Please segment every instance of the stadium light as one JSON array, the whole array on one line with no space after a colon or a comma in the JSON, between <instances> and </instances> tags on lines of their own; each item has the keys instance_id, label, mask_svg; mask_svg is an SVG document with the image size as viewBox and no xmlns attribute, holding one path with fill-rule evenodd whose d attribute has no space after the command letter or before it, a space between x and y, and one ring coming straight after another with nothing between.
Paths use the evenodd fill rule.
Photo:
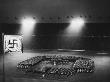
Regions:
<instances>
[{"instance_id":1,"label":"stadium light","mask_svg":"<svg viewBox=\"0 0 110 82\"><path fill-rule=\"evenodd\" d=\"M73 18L70 22L70 24L68 28L66 29L67 33L74 34L75 35L79 34L82 28L85 24L85 20L83 18L77 17L75 18Z\"/></svg>"},{"instance_id":2,"label":"stadium light","mask_svg":"<svg viewBox=\"0 0 110 82\"><path fill-rule=\"evenodd\" d=\"M36 24L37 23L36 19L33 19L33 17L28 16L24 18L24 16L20 21L21 25L20 34L24 35L23 36L23 38L24 44L28 44L31 40L32 35Z\"/></svg>"},{"instance_id":3,"label":"stadium light","mask_svg":"<svg viewBox=\"0 0 110 82\"><path fill-rule=\"evenodd\" d=\"M33 32L36 22L36 20L30 17L28 17L26 18L21 20L22 27L21 28L21 34L23 34L25 36L30 36Z\"/></svg>"}]
</instances>

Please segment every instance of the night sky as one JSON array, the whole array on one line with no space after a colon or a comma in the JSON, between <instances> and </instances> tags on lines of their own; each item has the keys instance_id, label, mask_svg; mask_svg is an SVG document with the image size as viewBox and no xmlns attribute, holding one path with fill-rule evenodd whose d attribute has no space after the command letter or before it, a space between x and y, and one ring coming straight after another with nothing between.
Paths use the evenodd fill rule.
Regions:
<instances>
[{"instance_id":1,"label":"night sky","mask_svg":"<svg viewBox=\"0 0 110 82\"><path fill-rule=\"evenodd\" d=\"M2 22L8 21L7 17L10 17L11 19L12 20L8 20L11 21L16 22L13 20L13 16L14 18L15 16L19 18L25 16L34 16L38 18L38 19L43 16L47 19L49 18L47 17L51 17L55 18L59 16L60 17L64 18L65 16L69 16L84 15L82 16L88 15L86 16L90 15L94 17L101 16L103 17L110 16L109 5L109 0L0 0L0 18ZM99 19L95 19L93 20L100 21L100 19L98 20ZM92 19L87 20L90 21L92 21Z\"/></svg>"},{"instance_id":2,"label":"night sky","mask_svg":"<svg viewBox=\"0 0 110 82\"><path fill-rule=\"evenodd\" d=\"M34 17L39 20L39 23L36 23L36 25L33 34L35 35L32 39L32 44L29 45L24 48L51 48L55 49L62 48L77 49L77 48L81 49L85 48L90 49L109 49L110 39L108 38L110 35L110 17L109 4L109 0L0 0L0 33L11 34L17 34L20 28L21 28L21 24L19 24L19 20L21 20L21 18L26 16L30 16ZM86 23L84 29L83 27L82 34L79 36L82 38L76 37L67 37L69 36L68 34L64 34L64 30L68 27L70 23L67 22L72 18L69 17L73 16L73 18L78 15L87 19L86 22L90 21L88 22L90 23ZM42 23L42 21L50 21L50 23ZM92 36L96 36L97 37L92 37ZM43 16L43 20L41 19ZM60 19L57 18L61 17L60 18ZM101 22L102 20L103 22L103 23ZM65 21L66 19L66 23Z\"/></svg>"}]
</instances>

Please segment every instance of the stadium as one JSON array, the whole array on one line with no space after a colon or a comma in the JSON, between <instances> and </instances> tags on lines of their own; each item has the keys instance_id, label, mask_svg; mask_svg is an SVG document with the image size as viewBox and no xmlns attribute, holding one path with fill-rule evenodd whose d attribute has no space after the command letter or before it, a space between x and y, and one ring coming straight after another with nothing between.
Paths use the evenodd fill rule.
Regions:
<instances>
[{"instance_id":1,"label":"stadium","mask_svg":"<svg viewBox=\"0 0 110 82\"><path fill-rule=\"evenodd\" d=\"M53 0L0 0L0 82L110 82L110 77L109 79L110 73L110 16L109 5L110 1L108 0Z\"/></svg>"}]
</instances>

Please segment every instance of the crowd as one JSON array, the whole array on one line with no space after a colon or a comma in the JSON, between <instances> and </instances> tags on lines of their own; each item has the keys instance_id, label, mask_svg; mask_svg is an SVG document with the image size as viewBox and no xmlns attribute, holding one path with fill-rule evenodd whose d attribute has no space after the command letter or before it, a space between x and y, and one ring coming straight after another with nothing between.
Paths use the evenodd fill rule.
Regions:
<instances>
[{"instance_id":1,"label":"crowd","mask_svg":"<svg viewBox=\"0 0 110 82\"><path fill-rule=\"evenodd\" d=\"M94 72L94 66L95 68L94 63L92 60L84 59L86 60L79 59L78 61L77 59L73 66L74 69L77 70L78 73L83 73L86 72L84 73L88 72L86 73Z\"/></svg>"},{"instance_id":2,"label":"crowd","mask_svg":"<svg viewBox=\"0 0 110 82\"><path fill-rule=\"evenodd\" d=\"M94 62L90 59L81 57L69 56L61 56L63 57L59 56L61 57L55 56L36 56L38 57L33 57L24 61L23 61L19 63L18 62L17 69L24 72L33 72L34 70L32 67L38 64L39 64L39 62L48 60L54 62L53 65L56 66L54 65L58 66L58 65L63 67L56 67L52 68L47 71L48 74L52 74L65 75L70 76L77 73L87 73L94 72ZM69 64L69 62L72 62L72 66L71 64L72 67L69 67L69 69L67 64ZM66 66L63 66L61 65L65 65Z\"/></svg>"},{"instance_id":3,"label":"crowd","mask_svg":"<svg viewBox=\"0 0 110 82\"><path fill-rule=\"evenodd\" d=\"M77 72L73 69L65 68L54 68L50 70L49 69L48 74L55 74L62 75L71 76Z\"/></svg>"},{"instance_id":4,"label":"crowd","mask_svg":"<svg viewBox=\"0 0 110 82\"><path fill-rule=\"evenodd\" d=\"M19 63L18 62L17 68L18 70L26 72L29 71L31 71L31 67L35 65L41 61L42 61L43 57L44 56L36 56L38 57L33 57L24 61L23 61Z\"/></svg>"}]
</instances>

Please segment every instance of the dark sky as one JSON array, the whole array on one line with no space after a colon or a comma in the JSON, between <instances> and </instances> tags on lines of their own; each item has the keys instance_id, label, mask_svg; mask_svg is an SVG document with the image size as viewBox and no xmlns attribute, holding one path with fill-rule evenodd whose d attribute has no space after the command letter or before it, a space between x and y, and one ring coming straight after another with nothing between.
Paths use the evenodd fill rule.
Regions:
<instances>
[{"instance_id":1,"label":"dark sky","mask_svg":"<svg viewBox=\"0 0 110 82\"><path fill-rule=\"evenodd\" d=\"M0 0L0 15L1 19L5 19L3 18L8 16L11 17L18 16L16 17L21 17L27 15L36 16L38 18L43 17L41 16L47 17L47 18L51 16L51 17L55 17L60 16L64 17L69 15L69 16L73 15L71 16L78 15L84 15L101 16L109 16L110 14L109 4L109 0Z\"/></svg>"},{"instance_id":2,"label":"dark sky","mask_svg":"<svg viewBox=\"0 0 110 82\"><path fill-rule=\"evenodd\" d=\"M3 22L14 22L17 20L13 19L15 16L19 18L26 16L34 16L38 18L38 19L43 16L44 17L48 19L50 17L56 18L58 16L63 18L63 23L66 19L65 20L65 16L71 16L80 15L87 16L92 15L92 17L96 17L99 16L104 17L109 16L110 18L110 6L109 0L0 0L0 23ZM32 44L32 47L45 48L74 48L72 47L79 48L83 48L83 46L86 46L94 49L95 48L105 48L110 49L110 46L108 45L110 42L109 38L102 39L98 38L99 39L88 38L79 40L79 42L76 43L78 44L73 44L74 38L71 38L71 36L69 42L67 36L64 36L64 38L53 36L59 33L59 34L69 25L61 24L63 25L57 24L41 24L35 27L39 27L35 30L36 35L37 33L40 35L53 35L51 38L51 36L39 37L35 41L34 38L32 43L36 43L37 44ZM108 26L108 24L97 24L87 25L84 31L84 35L89 36L94 36L92 35L101 36L110 36L110 30L109 32L110 22ZM12 24L3 24L5 25L0 24L0 31L6 33L13 33L19 30L20 25ZM90 19L87 21L91 21L93 20L98 21L102 21L99 19ZM96 43L92 46L89 46L89 44L93 44L91 43ZM84 41L84 45L82 45L82 43L80 41ZM38 43L35 42L39 41L38 42ZM105 45L105 47L102 46ZM8 28L9 27L11 28ZM52 27L54 28L51 28ZM57 40L59 41L56 41ZM29 46L30 48L30 45Z\"/></svg>"}]
</instances>

